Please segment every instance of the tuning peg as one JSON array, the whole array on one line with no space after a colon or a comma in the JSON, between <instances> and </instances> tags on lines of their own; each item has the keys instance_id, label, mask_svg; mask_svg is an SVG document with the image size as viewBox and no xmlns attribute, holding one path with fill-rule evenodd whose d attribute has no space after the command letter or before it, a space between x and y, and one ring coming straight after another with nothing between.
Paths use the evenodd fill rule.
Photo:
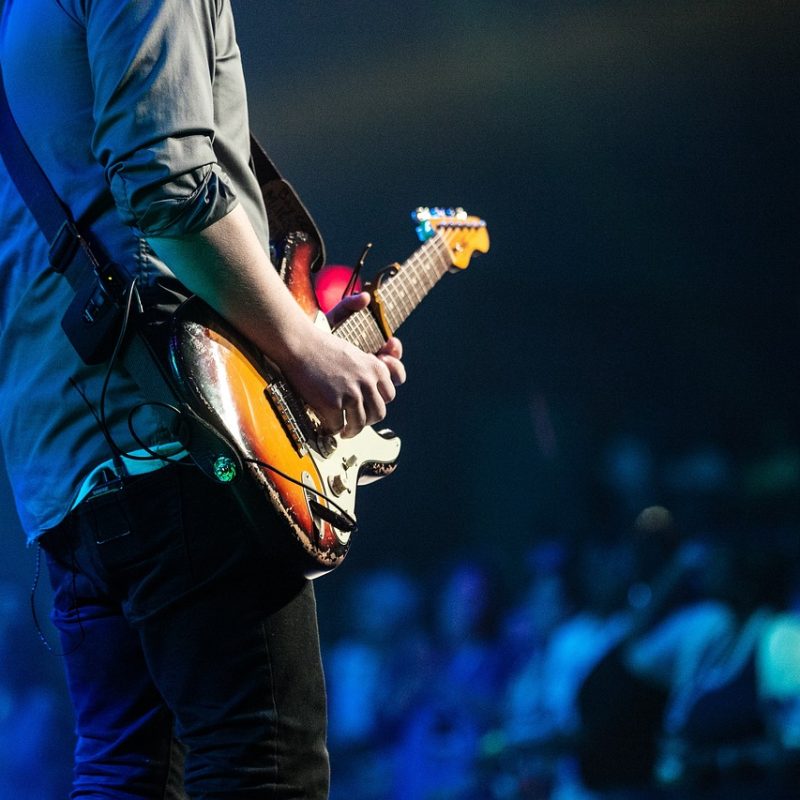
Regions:
<instances>
[{"instance_id":1,"label":"tuning peg","mask_svg":"<svg viewBox=\"0 0 800 800\"><path fill-rule=\"evenodd\" d=\"M435 231L431 223L430 219L424 219L416 226L415 230L419 239L423 242L428 240L434 235Z\"/></svg>"}]
</instances>

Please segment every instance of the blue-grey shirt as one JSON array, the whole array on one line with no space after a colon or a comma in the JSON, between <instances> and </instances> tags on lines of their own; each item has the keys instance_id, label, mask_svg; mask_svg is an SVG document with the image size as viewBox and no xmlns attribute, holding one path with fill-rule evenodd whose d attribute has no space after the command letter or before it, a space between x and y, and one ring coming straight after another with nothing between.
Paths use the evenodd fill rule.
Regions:
<instances>
[{"instance_id":1,"label":"blue-grey shirt","mask_svg":"<svg viewBox=\"0 0 800 800\"><path fill-rule=\"evenodd\" d=\"M249 131L244 82L229 0L6 0L0 37L0 52L9 102L22 133L59 194L79 224L88 225L114 259L146 284L167 270L147 245L147 236L176 237L203 229L242 203L266 251L268 246L266 217L258 186L249 166ZM59 321L73 294L65 280L47 268L47 245L0 162L0 438L21 521L30 540L59 522L70 507L86 474L112 454L88 405L97 411L104 368L84 366L63 334ZM114 370L106 404L110 432L123 451L138 449L127 429L128 410L144 399L123 369ZM170 437L150 408L136 414L136 433L152 446Z\"/></svg>"}]
</instances>

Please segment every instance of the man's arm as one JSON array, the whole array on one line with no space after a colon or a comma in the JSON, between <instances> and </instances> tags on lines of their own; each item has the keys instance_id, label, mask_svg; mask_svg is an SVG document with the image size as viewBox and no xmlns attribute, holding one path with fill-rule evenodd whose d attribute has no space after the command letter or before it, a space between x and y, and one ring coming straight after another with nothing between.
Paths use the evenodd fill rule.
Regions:
<instances>
[{"instance_id":1,"label":"man's arm","mask_svg":"<svg viewBox=\"0 0 800 800\"><path fill-rule=\"evenodd\" d=\"M314 409L328 430L354 437L364 426L384 419L387 403L395 397L395 387L406 379L399 341L391 339L377 356L368 354L313 324L284 285L260 244L243 208L238 205L228 214L201 231L174 238L149 237L148 241L159 256L189 290L203 298L276 364L300 396ZM345 304L346 310L352 311L366 304L365 296L358 296Z\"/></svg>"},{"instance_id":2,"label":"man's arm","mask_svg":"<svg viewBox=\"0 0 800 800\"><path fill-rule=\"evenodd\" d=\"M259 237L216 155L218 102L224 101L246 127L244 85L237 66L230 62L219 86L220 99L214 96L214 75L220 81L218 60L237 58L230 7L215 0L141 0L135 3L120 3L115 0L92 0L85 4L88 49L94 95L93 108L96 124L92 145L94 154L103 167L121 218L148 241L160 258L189 290L198 294L279 366L296 391L317 413L327 429L351 436L384 416L386 403L394 397L394 384L404 379L397 342L391 342L377 358L314 326L295 301L270 262L264 241ZM246 138L236 146L248 147Z\"/></svg>"}]
</instances>

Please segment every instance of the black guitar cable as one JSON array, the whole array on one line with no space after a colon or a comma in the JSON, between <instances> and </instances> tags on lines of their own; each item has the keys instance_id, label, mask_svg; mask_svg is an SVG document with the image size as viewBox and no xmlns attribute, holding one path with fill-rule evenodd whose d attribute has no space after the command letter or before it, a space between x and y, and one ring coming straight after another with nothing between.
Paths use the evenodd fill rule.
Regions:
<instances>
[{"instance_id":1,"label":"black guitar cable","mask_svg":"<svg viewBox=\"0 0 800 800\"><path fill-rule=\"evenodd\" d=\"M123 457L132 460L159 460L165 463L193 466L183 459L169 457L155 451L144 442L134 429L134 415L142 408L148 406L160 407L172 412L180 419L184 413L180 408L162 401L144 401L135 405L129 410L127 418L128 429L133 439L140 448L148 454L143 456L124 453L114 440L108 427L106 416L106 398L111 375L127 331L134 297L140 302L136 286L137 278L134 278L127 293L121 327L111 355L102 385L99 404L99 416L91 409L112 452L115 464L123 476L125 472ZM324 519L342 530L351 533L357 531L357 523L354 517L331 497L274 466L258 459L244 457L243 461L254 464L277 475L319 498L312 510ZM216 434L231 450L236 451L236 446L216 430ZM78 389L86 402L85 394Z\"/></svg>"}]
</instances>

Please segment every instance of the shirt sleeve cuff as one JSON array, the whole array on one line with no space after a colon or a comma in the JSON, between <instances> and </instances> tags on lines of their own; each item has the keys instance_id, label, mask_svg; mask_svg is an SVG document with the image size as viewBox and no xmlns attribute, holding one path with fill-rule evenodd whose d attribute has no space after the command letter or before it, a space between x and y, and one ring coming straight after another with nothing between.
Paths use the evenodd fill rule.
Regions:
<instances>
[{"instance_id":1,"label":"shirt sleeve cuff","mask_svg":"<svg viewBox=\"0 0 800 800\"><path fill-rule=\"evenodd\" d=\"M147 193L137 192L136 208L130 202L130 196L123 178L118 175L118 181L112 180L112 191L124 221L140 232L145 237L176 238L199 232L226 215L238 205L238 200L223 171L214 163L188 171L167 184L163 184Z\"/></svg>"}]
</instances>

